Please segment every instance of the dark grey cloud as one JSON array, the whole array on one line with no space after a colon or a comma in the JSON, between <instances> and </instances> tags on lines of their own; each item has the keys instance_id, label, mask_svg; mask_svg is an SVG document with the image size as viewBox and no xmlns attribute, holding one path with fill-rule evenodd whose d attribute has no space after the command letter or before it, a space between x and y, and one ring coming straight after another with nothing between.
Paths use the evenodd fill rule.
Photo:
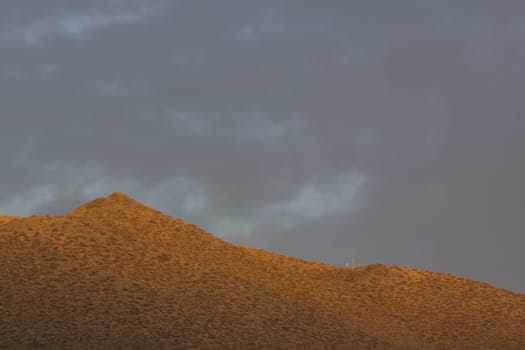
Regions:
<instances>
[{"instance_id":1,"label":"dark grey cloud","mask_svg":"<svg viewBox=\"0 0 525 350\"><path fill-rule=\"evenodd\" d=\"M121 190L167 213L195 223L228 240L340 265L352 255L362 264L380 262L424 268L473 278L525 293L521 268L524 264L525 163L520 151L525 149L524 87L525 27L522 22L525 8L520 1L443 1L439 2L411 1L374 3L270 1L258 4L245 2L101 1L80 4L57 0L31 6L8 0L0 5L0 102L2 117L0 132L0 213L19 215L38 213L62 214L95 197Z\"/></svg>"}]
</instances>

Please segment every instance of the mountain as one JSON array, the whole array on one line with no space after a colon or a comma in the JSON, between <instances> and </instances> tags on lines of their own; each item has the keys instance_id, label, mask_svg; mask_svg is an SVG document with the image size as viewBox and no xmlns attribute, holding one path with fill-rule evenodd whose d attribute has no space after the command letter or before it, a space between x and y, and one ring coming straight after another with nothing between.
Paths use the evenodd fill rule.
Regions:
<instances>
[{"instance_id":1,"label":"mountain","mask_svg":"<svg viewBox=\"0 0 525 350\"><path fill-rule=\"evenodd\" d=\"M2 217L0 221L0 349L503 349L525 349L525 296L478 282L444 274L384 265L344 268L301 260L247 247L228 244L195 226L147 207L119 192L108 197L92 201L64 216L34 216L23 218Z\"/></svg>"}]
</instances>

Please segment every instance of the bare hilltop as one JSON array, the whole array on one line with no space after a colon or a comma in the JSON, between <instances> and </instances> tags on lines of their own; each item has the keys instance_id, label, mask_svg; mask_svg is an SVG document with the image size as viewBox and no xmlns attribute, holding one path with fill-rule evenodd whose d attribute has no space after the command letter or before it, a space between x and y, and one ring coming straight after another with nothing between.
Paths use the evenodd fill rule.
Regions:
<instances>
[{"instance_id":1,"label":"bare hilltop","mask_svg":"<svg viewBox=\"0 0 525 350\"><path fill-rule=\"evenodd\" d=\"M94 200L63 216L0 217L0 349L346 349L525 349L525 296L478 282L440 273L384 265L344 268L301 260L247 247L229 244L193 225L151 209L119 192L108 197Z\"/></svg>"}]
</instances>

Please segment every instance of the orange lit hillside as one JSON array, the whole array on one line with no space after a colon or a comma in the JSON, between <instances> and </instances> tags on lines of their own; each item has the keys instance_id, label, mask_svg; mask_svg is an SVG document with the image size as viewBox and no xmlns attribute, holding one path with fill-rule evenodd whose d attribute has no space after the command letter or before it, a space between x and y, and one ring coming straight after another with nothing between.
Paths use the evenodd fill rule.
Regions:
<instances>
[{"instance_id":1,"label":"orange lit hillside","mask_svg":"<svg viewBox=\"0 0 525 350\"><path fill-rule=\"evenodd\" d=\"M10 216L0 216L0 224L3 224L13 220L17 218L18 217Z\"/></svg>"},{"instance_id":2,"label":"orange lit hillside","mask_svg":"<svg viewBox=\"0 0 525 350\"><path fill-rule=\"evenodd\" d=\"M378 265L347 269L283 256L251 248L228 244L193 225L170 217L136 202L119 192L106 198L93 201L64 216L35 216L7 222L0 226L0 348L93 349L509 349L525 349L525 295L514 293L485 284L448 275L412 269Z\"/></svg>"}]
</instances>

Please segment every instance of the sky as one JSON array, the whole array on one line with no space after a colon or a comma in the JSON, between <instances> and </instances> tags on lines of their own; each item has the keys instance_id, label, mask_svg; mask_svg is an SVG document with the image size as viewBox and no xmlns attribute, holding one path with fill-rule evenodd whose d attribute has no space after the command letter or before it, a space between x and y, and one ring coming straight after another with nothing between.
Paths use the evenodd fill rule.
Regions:
<instances>
[{"instance_id":1,"label":"sky","mask_svg":"<svg viewBox=\"0 0 525 350\"><path fill-rule=\"evenodd\" d=\"M449 273L525 293L525 155L525 1L293 1L227 1L27 1L7 0L0 3L0 213L5 215L64 214L88 201L120 191L167 214L196 224L224 240L294 256L341 266L354 257L356 265L383 263Z\"/></svg>"}]
</instances>

